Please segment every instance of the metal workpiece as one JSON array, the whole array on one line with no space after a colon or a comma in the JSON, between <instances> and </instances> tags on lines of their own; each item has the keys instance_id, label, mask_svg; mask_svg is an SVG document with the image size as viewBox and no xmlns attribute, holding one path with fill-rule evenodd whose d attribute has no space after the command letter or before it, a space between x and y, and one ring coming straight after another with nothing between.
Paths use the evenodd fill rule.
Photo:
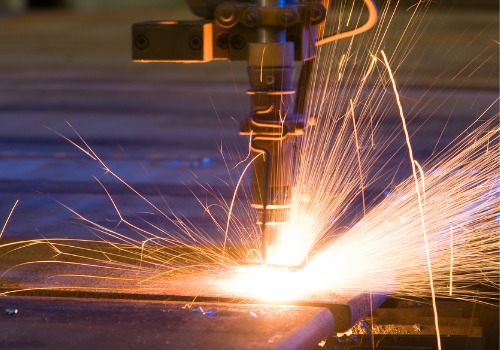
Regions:
<instances>
[{"instance_id":1,"label":"metal workpiece","mask_svg":"<svg viewBox=\"0 0 500 350\"><path fill-rule=\"evenodd\" d=\"M5 249L0 252L7 258L0 260L0 272L2 276L0 294L9 295L4 298L0 297L0 310L19 310L0 318L0 349L2 336L6 334L4 325L13 326L8 321L19 322L6 339L14 340L22 331L31 325L29 314L31 307L28 302L17 302L17 297L23 297L22 301L40 297L65 298L69 303L46 302L41 310L57 310L64 306L66 311L57 315L72 319L89 317L89 323L100 329L105 328L105 321L111 319L124 323L139 321L144 322L143 327L134 327L145 331L150 328L164 330L171 326L172 319L159 319L148 322L148 312L155 312L158 316L166 306L159 302L171 301L183 306L187 304L201 307L206 311L217 308L221 310L236 310L249 311L280 309L280 313L269 319L270 313L266 311L267 318L260 317L258 323L248 323L239 326L243 342L254 336L260 338L265 331L258 327L271 327L272 332L283 332L283 342L290 332L315 332L316 327L322 329L320 339L315 339L316 343L331 333L346 331L385 300L385 296L360 294L354 291L342 290L315 290L299 295L282 294L278 299L262 297L254 293L253 286L240 285L238 275L247 276L250 271L272 271L287 279L304 270L291 271L290 266L276 267L249 266L247 262L239 268L220 269L210 272L210 249L197 247L192 250L201 253L196 259L197 265L192 267L187 263L177 264L174 260L165 258L161 274L150 278L158 272L143 268L106 269L106 265L79 263L69 264L50 262L54 251L50 246L37 244L5 255ZM98 247L92 242L83 242L81 247L87 256L82 262L96 261L104 255L113 256L123 248L103 244ZM231 322L247 322L238 318L223 317L229 321L193 320L208 327L199 330L199 337L210 337L210 327L216 325L222 335L235 331ZM310 314L298 312L291 306L315 308L314 315L320 308L329 310L330 316L319 310L322 321L318 324L311 324ZM65 323L53 314L40 317L49 317L47 324L56 329ZM108 303L112 300L121 299L127 311L117 313L114 303ZM273 291L273 283L265 277L255 283ZM180 255L181 259L190 256L189 249L179 252L172 248L172 257ZM15 266L26 256L41 263ZM181 338L189 325L171 330L172 339L177 332ZM155 341L157 333L143 333L144 339ZM80 307L76 310L69 310L73 299L78 299ZM252 349L268 349L266 342L260 345ZM74 256L79 255L79 249L70 250ZM146 302L150 303L146 311L141 311ZM236 256L242 256L238 251L231 251ZM106 339L111 344L119 339ZM270 302L273 306L261 306ZM18 326L27 321L27 326ZM278 209L270 213L281 213ZM258 334L248 335L255 330ZM295 289L295 281L290 287ZM117 331L122 330L122 326L118 326ZM215 348L217 339L213 339ZM12 320L11 316L20 318ZM97 319L91 318L94 313ZM310 346L302 349L314 348Z\"/></svg>"},{"instance_id":2,"label":"metal workpiece","mask_svg":"<svg viewBox=\"0 0 500 350\"><path fill-rule=\"evenodd\" d=\"M239 305L211 302L188 303L176 301L112 300L78 299L79 298L0 297L0 305L3 309L16 307L19 311L16 315L0 315L0 348L21 349L29 348L46 349L127 349L131 348L152 349L215 349L219 350L232 349L315 349L317 344L332 334L334 325L334 317L330 311L323 307L289 306Z\"/></svg>"}]
</instances>

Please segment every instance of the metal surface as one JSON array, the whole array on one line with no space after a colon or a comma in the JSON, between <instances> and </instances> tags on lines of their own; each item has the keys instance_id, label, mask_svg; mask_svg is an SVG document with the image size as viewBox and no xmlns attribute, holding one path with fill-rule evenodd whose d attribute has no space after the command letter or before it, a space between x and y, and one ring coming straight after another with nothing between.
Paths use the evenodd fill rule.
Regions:
<instances>
[{"instance_id":1,"label":"metal surface","mask_svg":"<svg viewBox=\"0 0 500 350\"><path fill-rule=\"evenodd\" d=\"M200 21L169 22L146 22L138 23L133 26L133 59L137 61L146 60L150 62L167 60L171 62L208 62L213 59L212 38L213 27L210 21Z\"/></svg>"},{"instance_id":2,"label":"metal surface","mask_svg":"<svg viewBox=\"0 0 500 350\"><path fill-rule=\"evenodd\" d=\"M53 260L54 252L49 245L35 245L29 248L15 251L7 254L8 249L0 249L0 256L4 257L0 263L0 273L2 277L0 292L15 296L54 296L102 299L151 300L170 300L188 302L194 301L230 303L235 306L248 303L259 304L264 301L253 294L242 291L235 292L222 277L217 278L211 273L202 269L190 269L188 265L181 269L182 273L170 272L164 275L161 273L169 271L170 265L163 266L161 270L139 269L130 264L120 268L102 271L106 267L98 262L102 260L102 253L112 255L116 251L102 244L99 248L81 244L81 251L75 248L71 249L76 264L59 264ZM279 300L266 300L265 302L277 305L290 305L327 308L335 320L331 331L342 332L347 330L386 300L386 295L370 295L337 290L338 291L316 291L298 298L283 298ZM31 261L41 261L34 264L23 264L27 255ZM77 259L76 256L83 253L87 259ZM220 275L227 275L228 271L220 271ZM88 250L93 248L93 254ZM199 264L203 263L200 259Z\"/></svg>"},{"instance_id":3,"label":"metal surface","mask_svg":"<svg viewBox=\"0 0 500 350\"><path fill-rule=\"evenodd\" d=\"M17 308L19 312L15 315L0 314L0 348L5 349L136 349L288 349L314 349L319 342L330 335L335 321L330 312L324 308L251 305L240 305L217 303L203 303L193 302L187 308L186 303L173 302L130 301L78 299L3 297L0 300L0 311L9 308Z\"/></svg>"}]
</instances>

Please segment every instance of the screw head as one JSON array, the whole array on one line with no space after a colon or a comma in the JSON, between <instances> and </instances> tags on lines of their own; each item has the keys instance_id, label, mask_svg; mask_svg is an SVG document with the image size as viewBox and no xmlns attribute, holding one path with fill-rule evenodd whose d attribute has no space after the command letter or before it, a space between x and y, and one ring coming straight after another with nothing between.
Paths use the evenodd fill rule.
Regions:
<instances>
[{"instance_id":1,"label":"screw head","mask_svg":"<svg viewBox=\"0 0 500 350\"><path fill-rule=\"evenodd\" d=\"M230 41L231 47L236 50L240 50L244 48L246 44L246 41L244 37L240 35L236 35L232 37Z\"/></svg>"},{"instance_id":2,"label":"screw head","mask_svg":"<svg viewBox=\"0 0 500 350\"><path fill-rule=\"evenodd\" d=\"M266 77L265 81L267 85L273 85L276 81L275 77L270 75Z\"/></svg>"},{"instance_id":3,"label":"screw head","mask_svg":"<svg viewBox=\"0 0 500 350\"><path fill-rule=\"evenodd\" d=\"M226 32L222 33L220 33L216 38L216 43L219 48L224 50L228 50L227 49L229 45L229 34Z\"/></svg>"},{"instance_id":4,"label":"screw head","mask_svg":"<svg viewBox=\"0 0 500 350\"><path fill-rule=\"evenodd\" d=\"M143 35L140 35L135 38L134 43L135 47L140 50L144 50L148 48L149 46L149 40L147 36Z\"/></svg>"},{"instance_id":5,"label":"screw head","mask_svg":"<svg viewBox=\"0 0 500 350\"><path fill-rule=\"evenodd\" d=\"M201 37L199 36L192 36L189 40L189 44L190 48L194 50L198 50L202 48L203 46L203 41Z\"/></svg>"},{"instance_id":6,"label":"screw head","mask_svg":"<svg viewBox=\"0 0 500 350\"><path fill-rule=\"evenodd\" d=\"M214 16L218 25L224 28L230 28L234 26L238 23L239 17L239 10L234 4L230 3L221 3L217 8Z\"/></svg>"},{"instance_id":7,"label":"screw head","mask_svg":"<svg viewBox=\"0 0 500 350\"><path fill-rule=\"evenodd\" d=\"M279 10L278 14L277 15L277 19L279 24L284 27L288 27L292 26L297 23L297 18L298 16L296 12L293 8L286 7L284 8Z\"/></svg>"},{"instance_id":8,"label":"screw head","mask_svg":"<svg viewBox=\"0 0 500 350\"><path fill-rule=\"evenodd\" d=\"M247 8L244 13L243 16L243 21L246 26L251 27L257 26L260 23L261 19L261 14L259 10L255 8Z\"/></svg>"},{"instance_id":9,"label":"screw head","mask_svg":"<svg viewBox=\"0 0 500 350\"><path fill-rule=\"evenodd\" d=\"M322 4L318 3L311 3L308 7L308 14L309 20L311 25L317 25L321 23L325 20L326 16L326 9Z\"/></svg>"}]
</instances>

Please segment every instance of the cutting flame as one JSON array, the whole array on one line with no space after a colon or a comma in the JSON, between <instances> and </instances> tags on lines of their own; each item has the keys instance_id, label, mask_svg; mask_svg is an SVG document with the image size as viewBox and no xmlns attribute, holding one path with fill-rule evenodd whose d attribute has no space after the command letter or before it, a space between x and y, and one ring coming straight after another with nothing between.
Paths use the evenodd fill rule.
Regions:
<instances>
[{"instance_id":1,"label":"cutting flame","mask_svg":"<svg viewBox=\"0 0 500 350\"><path fill-rule=\"evenodd\" d=\"M308 227L312 227L311 226L305 214L300 216L300 224L292 220L284 227L276 244L270 251L267 258L267 263L270 265L285 266L299 266L303 264L307 258L308 250L312 243L310 238L314 237L309 231Z\"/></svg>"},{"instance_id":2,"label":"cutting flame","mask_svg":"<svg viewBox=\"0 0 500 350\"><path fill-rule=\"evenodd\" d=\"M234 276L227 281L223 283L225 288L234 293L241 296L270 302L288 300L297 300L301 293L297 287L297 281L298 273L282 269L267 265L260 265L258 266L248 266L239 268L235 271Z\"/></svg>"}]
</instances>

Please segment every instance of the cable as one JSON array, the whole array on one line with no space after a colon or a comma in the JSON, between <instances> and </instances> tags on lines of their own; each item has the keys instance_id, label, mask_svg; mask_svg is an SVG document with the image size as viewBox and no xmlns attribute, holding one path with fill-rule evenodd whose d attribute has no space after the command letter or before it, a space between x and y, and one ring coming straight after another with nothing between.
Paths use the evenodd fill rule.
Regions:
<instances>
[{"instance_id":1,"label":"cable","mask_svg":"<svg viewBox=\"0 0 500 350\"><path fill-rule=\"evenodd\" d=\"M369 16L367 21L361 26L349 31L343 32L322 38L316 42L316 46L318 47L331 42L345 38L354 36L362 33L367 31L373 27L376 23L378 19L378 10L374 0L363 0L365 4L368 9Z\"/></svg>"}]
</instances>

